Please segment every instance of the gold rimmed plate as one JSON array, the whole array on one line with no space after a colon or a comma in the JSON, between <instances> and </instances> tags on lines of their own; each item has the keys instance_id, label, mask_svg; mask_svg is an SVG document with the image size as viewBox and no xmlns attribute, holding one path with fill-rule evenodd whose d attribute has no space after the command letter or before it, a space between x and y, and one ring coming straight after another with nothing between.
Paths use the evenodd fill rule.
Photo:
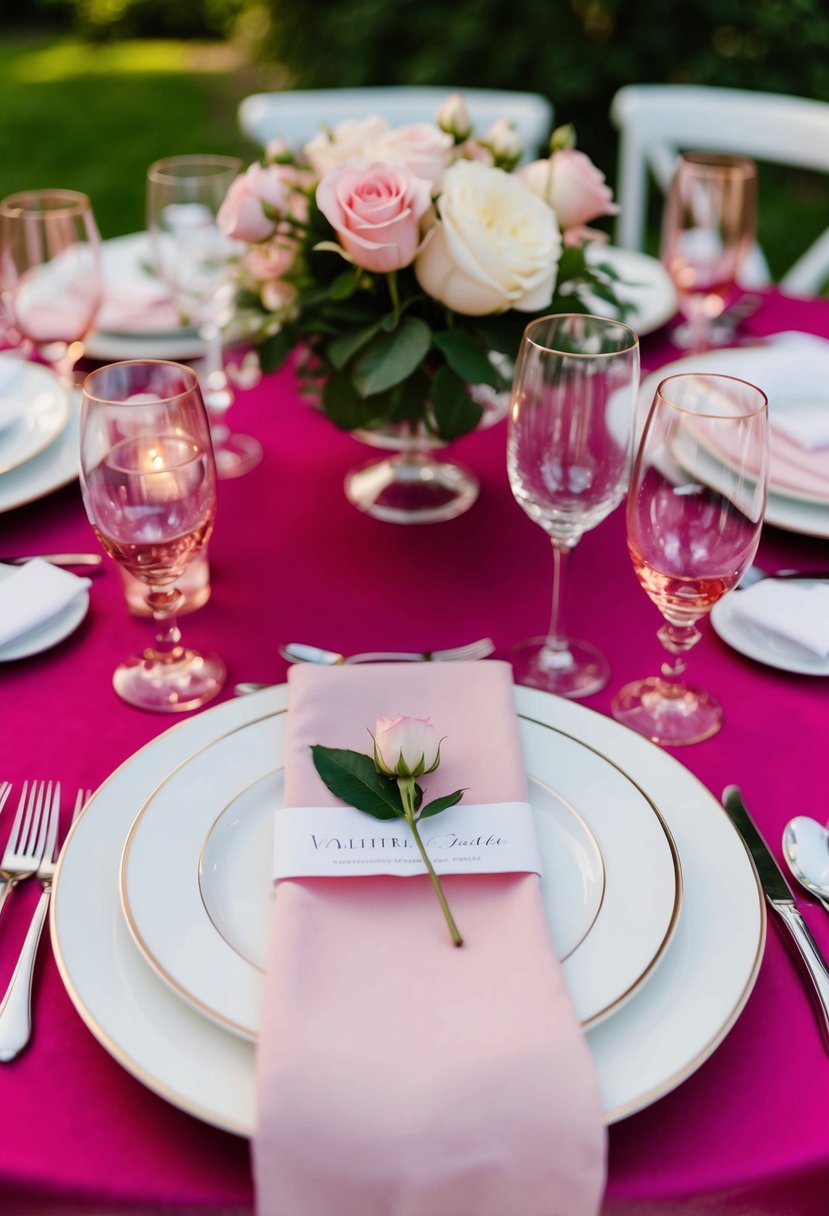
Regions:
<instances>
[{"instance_id":1,"label":"gold rimmed plate","mask_svg":"<svg viewBox=\"0 0 829 1216\"><path fill-rule=\"evenodd\" d=\"M142 954L177 994L230 1031L252 1039L258 1034L272 893L266 860L272 854L272 817L281 804L281 783L262 781L282 758L284 714L278 714L246 725L199 751L168 776L138 813L126 843L121 870L121 898L127 922ZM667 944L677 920L681 891L679 864L668 833L649 801L625 775L590 749L549 727L518 715L543 866L542 887L547 918L563 964L564 977L580 1021L586 1026L609 1014L645 980ZM247 870L250 902L233 935L216 928L229 923L229 906L236 898L233 877ZM217 856L223 843L238 852L224 880ZM211 853L207 869L201 864L206 840ZM254 830L243 820L252 815Z\"/></svg>"},{"instance_id":2,"label":"gold rimmed plate","mask_svg":"<svg viewBox=\"0 0 829 1216\"><path fill-rule=\"evenodd\" d=\"M44 452L60 437L70 419L71 407L69 395L54 372L42 365L29 362L9 351L0 354L0 410L8 422L0 431L0 476L16 471Z\"/></svg>"},{"instance_id":3,"label":"gold rimmed plate","mask_svg":"<svg viewBox=\"0 0 829 1216\"><path fill-rule=\"evenodd\" d=\"M545 693L519 687L515 697L520 714L577 739L626 773L659 809L675 841L684 872L682 908L675 934L653 974L614 1014L586 1032L596 1065L606 1122L613 1122L646 1106L681 1083L715 1050L741 1012L757 977L765 935L765 909L749 857L731 823L712 795L674 758L609 718ZM53 944L63 982L81 1017L94 1035L129 1072L173 1104L214 1125L248 1136L254 1127L254 1046L206 1018L177 996L147 963L130 934L119 902L117 878L125 839L139 807L185 758L229 732L287 707L287 689L279 687L217 706L171 728L125 762L94 795L62 851L51 912Z\"/></svg>"}]
</instances>

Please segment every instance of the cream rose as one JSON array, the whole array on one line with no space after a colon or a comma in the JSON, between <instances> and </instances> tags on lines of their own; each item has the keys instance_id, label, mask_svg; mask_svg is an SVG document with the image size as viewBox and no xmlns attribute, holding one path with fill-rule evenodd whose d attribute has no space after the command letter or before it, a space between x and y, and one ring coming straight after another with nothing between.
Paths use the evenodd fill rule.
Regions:
<instances>
[{"instance_id":1,"label":"cream rose","mask_svg":"<svg viewBox=\"0 0 829 1216\"><path fill-rule=\"evenodd\" d=\"M510 309L531 312L545 308L551 301L561 249L561 235L552 209L530 191L512 174L472 161L461 160L454 163L445 174L442 193L437 202L438 222L432 227L415 262L415 275L424 290L453 310L466 315L484 315Z\"/></svg>"},{"instance_id":2,"label":"cream rose","mask_svg":"<svg viewBox=\"0 0 829 1216\"><path fill-rule=\"evenodd\" d=\"M373 115L363 120L347 120L321 132L305 145L304 153L318 177L322 177L327 171L355 157L367 157L370 145L382 136L389 126L381 116Z\"/></svg>"},{"instance_id":3,"label":"cream rose","mask_svg":"<svg viewBox=\"0 0 829 1216\"><path fill-rule=\"evenodd\" d=\"M450 135L428 122L408 125L388 131L370 145L367 154L370 159L387 164L404 164L417 176L429 181L433 186L439 189L454 146L454 141Z\"/></svg>"},{"instance_id":4,"label":"cream rose","mask_svg":"<svg viewBox=\"0 0 829 1216\"><path fill-rule=\"evenodd\" d=\"M387 165L353 160L328 172L319 184L316 197L319 209L335 230L340 243L358 266L376 273L385 273L411 265L420 241L419 220L430 205L431 195L429 183L413 174L405 165Z\"/></svg>"}]
</instances>

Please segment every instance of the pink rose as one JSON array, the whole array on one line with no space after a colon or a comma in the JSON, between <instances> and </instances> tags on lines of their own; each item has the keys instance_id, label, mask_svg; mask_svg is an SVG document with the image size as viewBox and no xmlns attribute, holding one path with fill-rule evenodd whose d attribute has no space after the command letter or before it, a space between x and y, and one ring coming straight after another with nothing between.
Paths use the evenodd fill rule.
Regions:
<instances>
[{"instance_id":1,"label":"pink rose","mask_svg":"<svg viewBox=\"0 0 829 1216\"><path fill-rule=\"evenodd\" d=\"M266 167L254 162L245 173L233 182L218 212L218 222L224 234L232 239L253 243L268 239L276 231L277 220L268 216L265 210L265 205L279 213L287 213L291 205L291 190L293 170L289 166L271 165Z\"/></svg>"},{"instance_id":2,"label":"pink rose","mask_svg":"<svg viewBox=\"0 0 829 1216\"><path fill-rule=\"evenodd\" d=\"M282 276L293 267L297 251L297 243L288 237L276 236L266 243L259 244L246 251L242 258L242 266L252 278L258 281L265 281Z\"/></svg>"},{"instance_id":3,"label":"pink rose","mask_svg":"<svg viewBox=\"0 0 829 1216\"><path fill-rule=\"evenodd\" d=\"M432 772L438 767L440 759L440 740L431 719L398 716L392 719L378 718L373 736L375 766L381 772L389 776L416 777Z\"/></svg>"},{"instance_id":4,"label":"pink rose","mask_svg":"<svg viewBox=\"0 0 829 1216\"><path fill-rule=\"evenodd\" d=\"M454 141L451 135L428 123L415 123L388 131L372 142L366 154L370 159L386 164L405 164L415 175L428 181L435 187L439 187L454 147Z\"/></svg>"},{"instance_id":5,"label":"pink rose","mask_svg":"<svg viewBox=\"0 0 829 1216\"><path fill-rule=\"evenodd\" d=\"M403 268L413 262L419 243L419 219L430 206L431 192L428 182L416 176L404 165L371 164L360 160L352 160L328 171L319 184L316 197L319 209L335 230L340 242L356 265L373 272L383 273Z\"/></svg>"},{"instance_id":6,"label":"pink rose","mask_svg":"<svg viewBox=\"0 0 829 1216\"><path fill-rule=\"evenodd\" d=\"M600 216L617 214L619 209L612 199L612 192L605 182L605 177L584 153L572 148L564 148L554 152L550 158L533 162L518 169L515 174L525 186L552 206L569 244L589 221Z\"/></svg>"}]
</instances>

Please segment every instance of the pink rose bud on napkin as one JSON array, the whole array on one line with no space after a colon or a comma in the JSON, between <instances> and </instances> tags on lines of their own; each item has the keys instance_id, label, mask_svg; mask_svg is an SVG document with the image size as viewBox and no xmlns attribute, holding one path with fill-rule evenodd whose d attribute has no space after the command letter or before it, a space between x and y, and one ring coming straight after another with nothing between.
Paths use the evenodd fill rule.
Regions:
<instances>
[{"instance_id":1,"label":"pink rose bud on napkin","mask_svg":"<svg viewBox=\"0 0 829 1216\"><path fill-rule=\"evenodd\" d=\"M379 771L389 776L416 777L435 771L440 763L440 740L431 719L399 716L391 719L378 717L373 737L375 765Z\"/></svg>"},{"instance_id":2,"label":"pink rose bud on napkin","mask_svg":"<svg viewBox=\"0 0 829 1216\"><path fill-rule=\"evenodd\" d=\"M273 212L286 213L290 207L284 166L272 165L265 167L257 162L251 165L246 172L233 182L218 212L218 222L224 234L232 239L254 243L263 241L271 237L276 230L277 219L266 213L266 206Z\"/></svg>"},{"instance_id":3,"label":"pink rose bud on napkin","mask_svg":"<svg viewBox=\"0 0 829 1216\"><path fill-rule=\"evenodd\" d=\"M419 220L431 203L431 188L429 182L417 177L404 165L386 165L353 159L328 171L319 184L316 197L319 208L335 230L340 242L355 264L372 272L385 273L408 266L414 259L420 241Z\"/></svg>"}]
</instances>

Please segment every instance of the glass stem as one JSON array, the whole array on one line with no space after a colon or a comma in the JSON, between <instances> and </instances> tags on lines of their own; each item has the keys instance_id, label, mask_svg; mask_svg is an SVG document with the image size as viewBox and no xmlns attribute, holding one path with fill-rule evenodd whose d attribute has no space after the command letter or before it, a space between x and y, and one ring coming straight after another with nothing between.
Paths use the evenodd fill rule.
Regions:
<instances>
[{"instance_id":1,"label":"glass stem","mask_svg":"<svg viewBox=\"0 0 829 1216\"><path fill-rule=\"evenodd\" d=\"M157 628L153 650L148 654L153 660L171 664L179 660L183 652L181 645L181 635L177 623L176 615L185 599L184 593L175 587L164 590L151 590L146 597L147 603Z\"/></svg>"},{"instance_id":2,"label":"glass stem","mask_svg":"<svg viewBox=\"0 0 829 1216\"><path fill-rule=\"evenodd\" d=\"M210 417L214 443L220 443L230 433L221 420L233 399L224 369L222 332L217 322L211 321L202 325L199 332L206 348L203 362L202 387L204 401Z\"/></svg>"},{"instance_id":3,"label":"glass stem","mask_svg":"<svg viewBox=\"0 0 829 1216\"><path fill-rule=\"evenodd\" d=\"M565 572L569 555L571 550L552 538L553 562L553 581L551 615L550 624L545 644L547 649L554 652L564 654L569 653L569 643L564 625Z\"/></svg>"},{"instance_id":4,"label":"glass stem","mask_svg":"<svg viewBox=\"0 0 829 1216\"><path fill-rule=\"evenodd\" d=\"M657 637L672 659L663 661L660 670L665 687L665 695L678 697L684 694L682 679L686 669L685 654L700 640L701 634L694 624L678 625L667 622L658 630Z\"/></svg>"}]
</instances>

